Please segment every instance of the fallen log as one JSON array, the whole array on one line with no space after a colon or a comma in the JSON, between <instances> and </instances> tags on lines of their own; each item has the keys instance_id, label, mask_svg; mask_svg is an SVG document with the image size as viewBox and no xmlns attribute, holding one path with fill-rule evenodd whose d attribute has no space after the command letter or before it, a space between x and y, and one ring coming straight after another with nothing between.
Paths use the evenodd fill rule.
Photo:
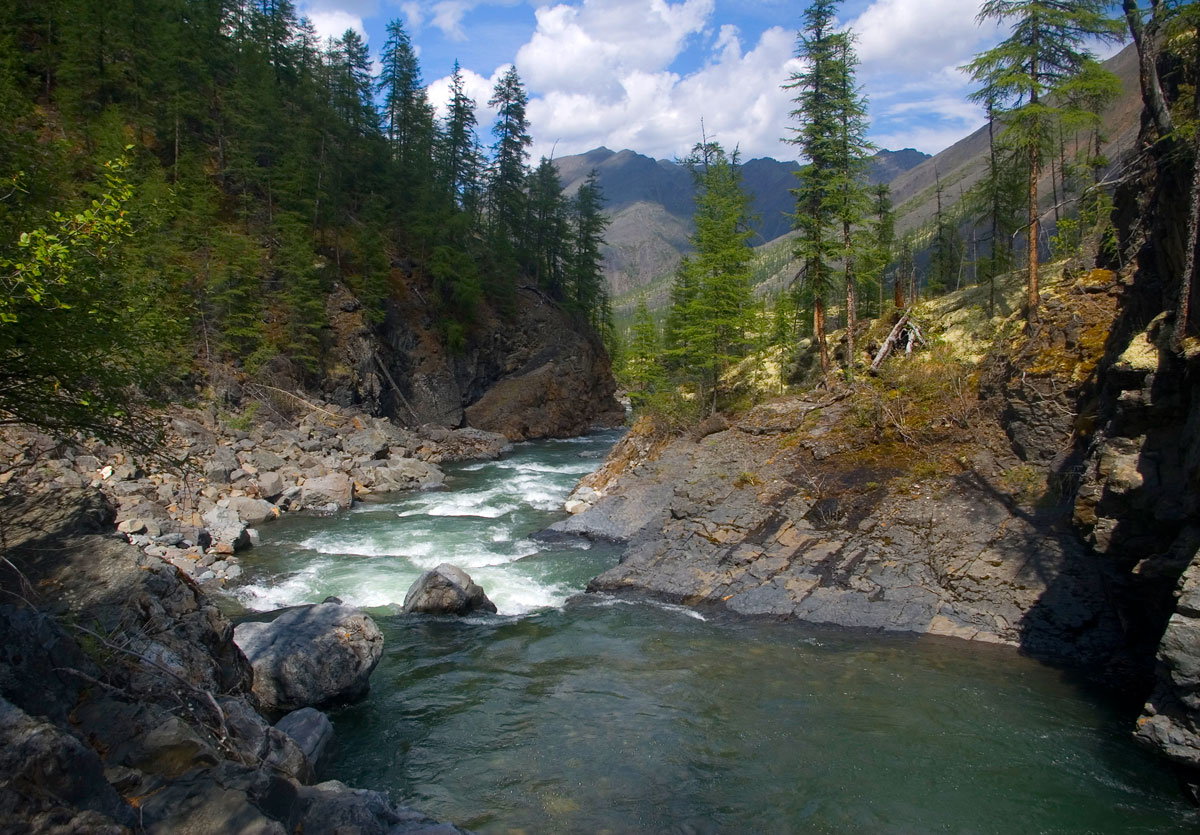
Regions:
<instances>
[{"instance_id":1,"label":"fallen log","mask_svg":"<svg viewBox=\"0 0 1200 835\"><path fill-rule=\"evenodd\" d=\"M870 374L877 373L879 368L895 346L897 340L910 318L910 312L905 312L904 314L894 327L877 353L869 369Z\"/></svg>"}]
</instances>

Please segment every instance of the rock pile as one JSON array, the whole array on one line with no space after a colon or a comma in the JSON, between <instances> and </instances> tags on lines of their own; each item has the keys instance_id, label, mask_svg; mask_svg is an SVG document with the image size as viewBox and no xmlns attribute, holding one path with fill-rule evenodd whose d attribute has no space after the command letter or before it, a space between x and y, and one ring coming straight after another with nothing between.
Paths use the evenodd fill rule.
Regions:
<instances>
[{"instance_id":1,"label":"rock pile","mask_svg":"<svg viewBox=\"0 0 1200 835\"><path fill-rule=\"evenodd\" d=\"M183 467L140 465L127 451L94 441L65 446L40 435L10 435L0 450L0 488L36 495L89 486L101 489L116 504L118 530L146 553L170 563L202 585L220 586L237 580L243 573L235 555L255 542L258 527L292 511L331 513L346 509L355 501L378 501L397 491L439 488L445 480L438 464L469 459L499 457L512 447L503 436L480 430L425 426L413 431L332 404L314 404L297 420L263 420L251 426L253 414L222 420L215 411L177 411L169 422L161 461L184 462Z\"/></svg>"},{"instance_id":2,"label":"rock pile","mask_svg":"<svg viewBox=\"0 0 1200 835\"><path fill-rule=\"evenodd\" d=\"M392 803L385 795L332 781L312 785L333 730L327 717L312 709L289 714L273 726L255 710L251 687L254 672L234 642L235 630L203 592L162 561L110 534L113 510L96 491L54 491L40 496L0 499L7 534L0 569L0 777L0 830L18 832L63 832L111 835L133 831L168 835L210 835L216 833L356 832L362 835L451 834L463 831ZM329 604L315 609L337 613L331 621L350 627L356 613ZM366 657L378 660L378 643L368 639Z\"/></svg>"}]
</instances>

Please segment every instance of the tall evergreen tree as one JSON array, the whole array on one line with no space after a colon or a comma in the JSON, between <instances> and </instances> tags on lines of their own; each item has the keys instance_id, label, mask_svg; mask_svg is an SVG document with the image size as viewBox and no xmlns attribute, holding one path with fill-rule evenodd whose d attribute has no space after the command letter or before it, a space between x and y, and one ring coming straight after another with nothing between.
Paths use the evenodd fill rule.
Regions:
<instances>
[{"instance_id":1,"label":"tall evergreen tree","mask_svg":"<svg viewBox=\"0 0 1200 835\"><path fill-rule=\"evenodd\" d=\"M514 66L511 66L496 84L488 106L498 109L493 131L495 139L488 193L489 224L499 239L518 250L522 243L521 221L525 216L525 203L526 161L529 155L528 148L532 143L526 113L527 95Z\"/></svg>"},{"instance_id":2,"label":"tall evergreen tree","mask_svg":"<svg viewBox=\"0 0 1200 835\"><path fill-rule=\"evenodd\" d=\"M433 128L433 111L422 83L418 60L408 35L399 20L392 20L386 28L387 38L380 55L380 73L375 87L382 96L382 117L384 131L392 147L393 154L410 181L417 178L415 169L424 168L431 152Z\"/></svg>"},{"instance_id":3,"label":"tall evergreen tree","mask_svg":"<svg viewBox=\"0 0 1200 835\"><path fill-rule=\"evenodd\" d=\"M603 256L601 250L605 231L610 221L603 211L603 196L596 171L592 170L576 192L569 209L570 220L569 229L570 240L567 279L568 298L572 307L586 316L599 331L608 325L611 316L605 312L607 303L603 270Z\"/></svg>"},{"instance_id":4,"label":"tall evergreen tree","mask_svg":"<svg viewBox=\"0 0 1200 835\"><path fill-rule=\"evenodd\" d=\"M1038 276L1038 242L1039 226L1038 181L1043 168L1044 149L1052 134L1053 124L1070 102L1070 85L1087 62L1093 58L1085 43L1094 38L1114 40L1119 38L1119 24L1107 16L1108 4L1101 0L985 0L977 17L978 21L1012 22L1011 35L995 47L980 54L967 66L973 78L982 85L976 97L1005 108L1006 140L1024 152L1027 170L1028 269L1026 311L1028 323L1037 322L1039 299Z\"/></svg>"},{"instance_id":5,"label":"tall evergreen tree","mask_svg":"<svg viewBox=\"0 0 1200 835\"><path fill-rule=\"evenodd\" d=\"M720 375L740 356L751 306L750 267L753 254L748 242L751 235L749 197L742 188L737 153L727 154L717 142L700 142L685 162L692 169L697 185L693 218L696 230L690 240L695 251L681 262L673 289L670 334L672 341L667 348L675 363L697 382L701 392L712 394L712 410L716 409Z\"/></svg>"},{"instance_id":6,"label":"tall evergreen tree","mask_svg":"<svg viewBox=\"0 0 1200 835\"><path fill-rule=\"evenodd\" d=\"M855 363L855 332L857 328L858 288L858 262L853 230L862 221L870 206L865 174L870 156L874 149L867 139L867 103L855 81L855 69L858 62L853 47L853 35L844 31L836 45L834 71L835 91L832 105L837 115L837 133L834 148L833 168L828 174L833 186L834 213L842 228L842 253L846 307L847 367L851 370Z\"/></svg>"},{"instance_id":7,"label":"tall evergreen tree","mask_svg":"<svg viewBox=\"0 0 1200 835\"><path fill-rule=\"evenodd\" d=\"M804 12L803 27L798 36L796 56L803 61L803 69L793 73L783 88L795 91L791 116L797 124L790 129L793 135L786 141L799 146L809 163L797 171L796 206L793 222L799 233L796 239L795 256L800 263L799 287L811 300L813 312L813 338L818 343L822 369L828 371L830 364L826 334L826 302L834 287L835 261L844 254L844 242L839 241L837 208L838 182L835 178L841 149L839 142L842 132L841 107L845 86L845 73L841 59L846 35L836 30L836 10L840 0L815 0Z\"/></svg>"},{"instance_id":8,"label":"tall evergreen tree","mask_svg":"<svg viewBox=\"0 0 1200 835\"><path fill-rule=\"evenodd\" d=\"M458 207L472 215L476 207L480 176L480 155L476 129L475 101L466 94L464 77L456 60L451 76L450 95L447 115L441 130L436 153L438 175L444 189Z\"/></svg>"}]
</instances>

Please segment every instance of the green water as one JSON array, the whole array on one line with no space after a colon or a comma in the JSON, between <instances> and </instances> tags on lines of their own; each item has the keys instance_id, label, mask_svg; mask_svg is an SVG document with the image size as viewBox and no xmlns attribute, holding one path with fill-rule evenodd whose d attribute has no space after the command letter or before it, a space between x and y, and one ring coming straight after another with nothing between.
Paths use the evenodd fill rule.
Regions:
<instances>
[{"instance_id":1,"label":"green water","mask_svg":"<svg viewBox=\"0 0 1200 835\"><path fill-rule=\"evenodd\" d=\"M1060 672L1003 649L941 639L886 636L767 622L741 622L671 606L574 593L618 557L613 548L542 547L528 536L561 516L556 509L579 476L593 468L612 435L574 441L522 445L506 460L453 470L448 492L414 495L388 506L366 506L331 520L291 519L263 530L266 540L247 562L254 574L240 598L255 609L319 600L330 593L370 608L386 635L385 653L365 701L332 714L341 748L327 776L388 792L396 799L480 832L879 833L1166 833L1200 830L1200 817L1180 798L1169 769L1131 744L1128 718ZM464 619L398 617L392 607L420 571L445 559L462 565L490 592L502 614Z\"/></svg>"}]
</instances>

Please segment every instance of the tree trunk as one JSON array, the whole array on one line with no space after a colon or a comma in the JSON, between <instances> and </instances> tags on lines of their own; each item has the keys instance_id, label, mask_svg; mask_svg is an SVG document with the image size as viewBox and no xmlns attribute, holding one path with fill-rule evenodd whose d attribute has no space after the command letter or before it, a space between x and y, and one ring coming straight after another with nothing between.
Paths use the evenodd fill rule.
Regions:
<instances>
[{"instance_id":1,"label":"tree trunk","mask_svg":"<svg viewBox=\"0 0 1200 835\"><path fill-rule=\"evenodd\" d=\"M900 309L904 308L904 288L902 282L902 277L898 269L893 276L893 300L895 308Z\"/></svg>"},{"instance_id":2,"label":"tree trunk","mask_svg":"<svg viewBox=\"0 0 1200 835\"><path fill-rule=\"evenodd\" d=\"M1166 104L1156 66L1159 49L1159 36L1161 0L1152 0L1152 17L1148 27L1143 27L1137 0L1123 0L1123 9L1130 32L1138 53L1139 61L1139 82L1143 103L1161 138L1174 132L1173 120Z\"/></svg>"},{"instance_id":3,"label":"tree trunk","mask_svg":"<svg viewBox=\"0 0 1200 835\"><path fill-rule=\"evenodd\" d=\"M1179 289L1172 339L1172 346L1178 351L1188 330L1190 310L1190 296L1196 281L1198 249L1200 245L1200 129L1195 136L1193 151L1193 172L1190 210L1188 220L1186 263L1180 278ZM1196 95L1200 99L1200 89Z\"/></svg>"},{"instance_id":4,"label":"tree trunk","mask_svg":"<svg viewBox=\"0 0 1200 835\"><path fill-rule=\"evenodd\" d=\"M830 363L826 339L825 308L823 297L817 296L814 301L813 311L814 315L814 339L818 342L822 369L823 373L829 373Z\"/></svg>"},{"instance_id":5,"label":"tree trunk","mask_svg":"<svg viewBox=\"0 0 1200 835\"><path fill-rule=\"evenodd\" d=\"M856 361L855 346L855 332L857 324L857 304L854 271L854 261L850 226L849 222L843 222L843 228L845 255L846 322L847 342L847 370L852 371Z\"/></svg>"},{"instance_id":6,"label":"tree trunk","mask_svg":"<svg viewBox=\"0 0 1200 835\"><path fill-rule=\"evenodd\" d=\"M1028 254L1027 305L1026 319L1030 326L1038 321L1038 308L1040 299L1038 283L1038 234L1039 228L1038 197L1038 181L1039 155L1036 141L1030 146L1029 155Z\"/></svg>"}]
</instances>

